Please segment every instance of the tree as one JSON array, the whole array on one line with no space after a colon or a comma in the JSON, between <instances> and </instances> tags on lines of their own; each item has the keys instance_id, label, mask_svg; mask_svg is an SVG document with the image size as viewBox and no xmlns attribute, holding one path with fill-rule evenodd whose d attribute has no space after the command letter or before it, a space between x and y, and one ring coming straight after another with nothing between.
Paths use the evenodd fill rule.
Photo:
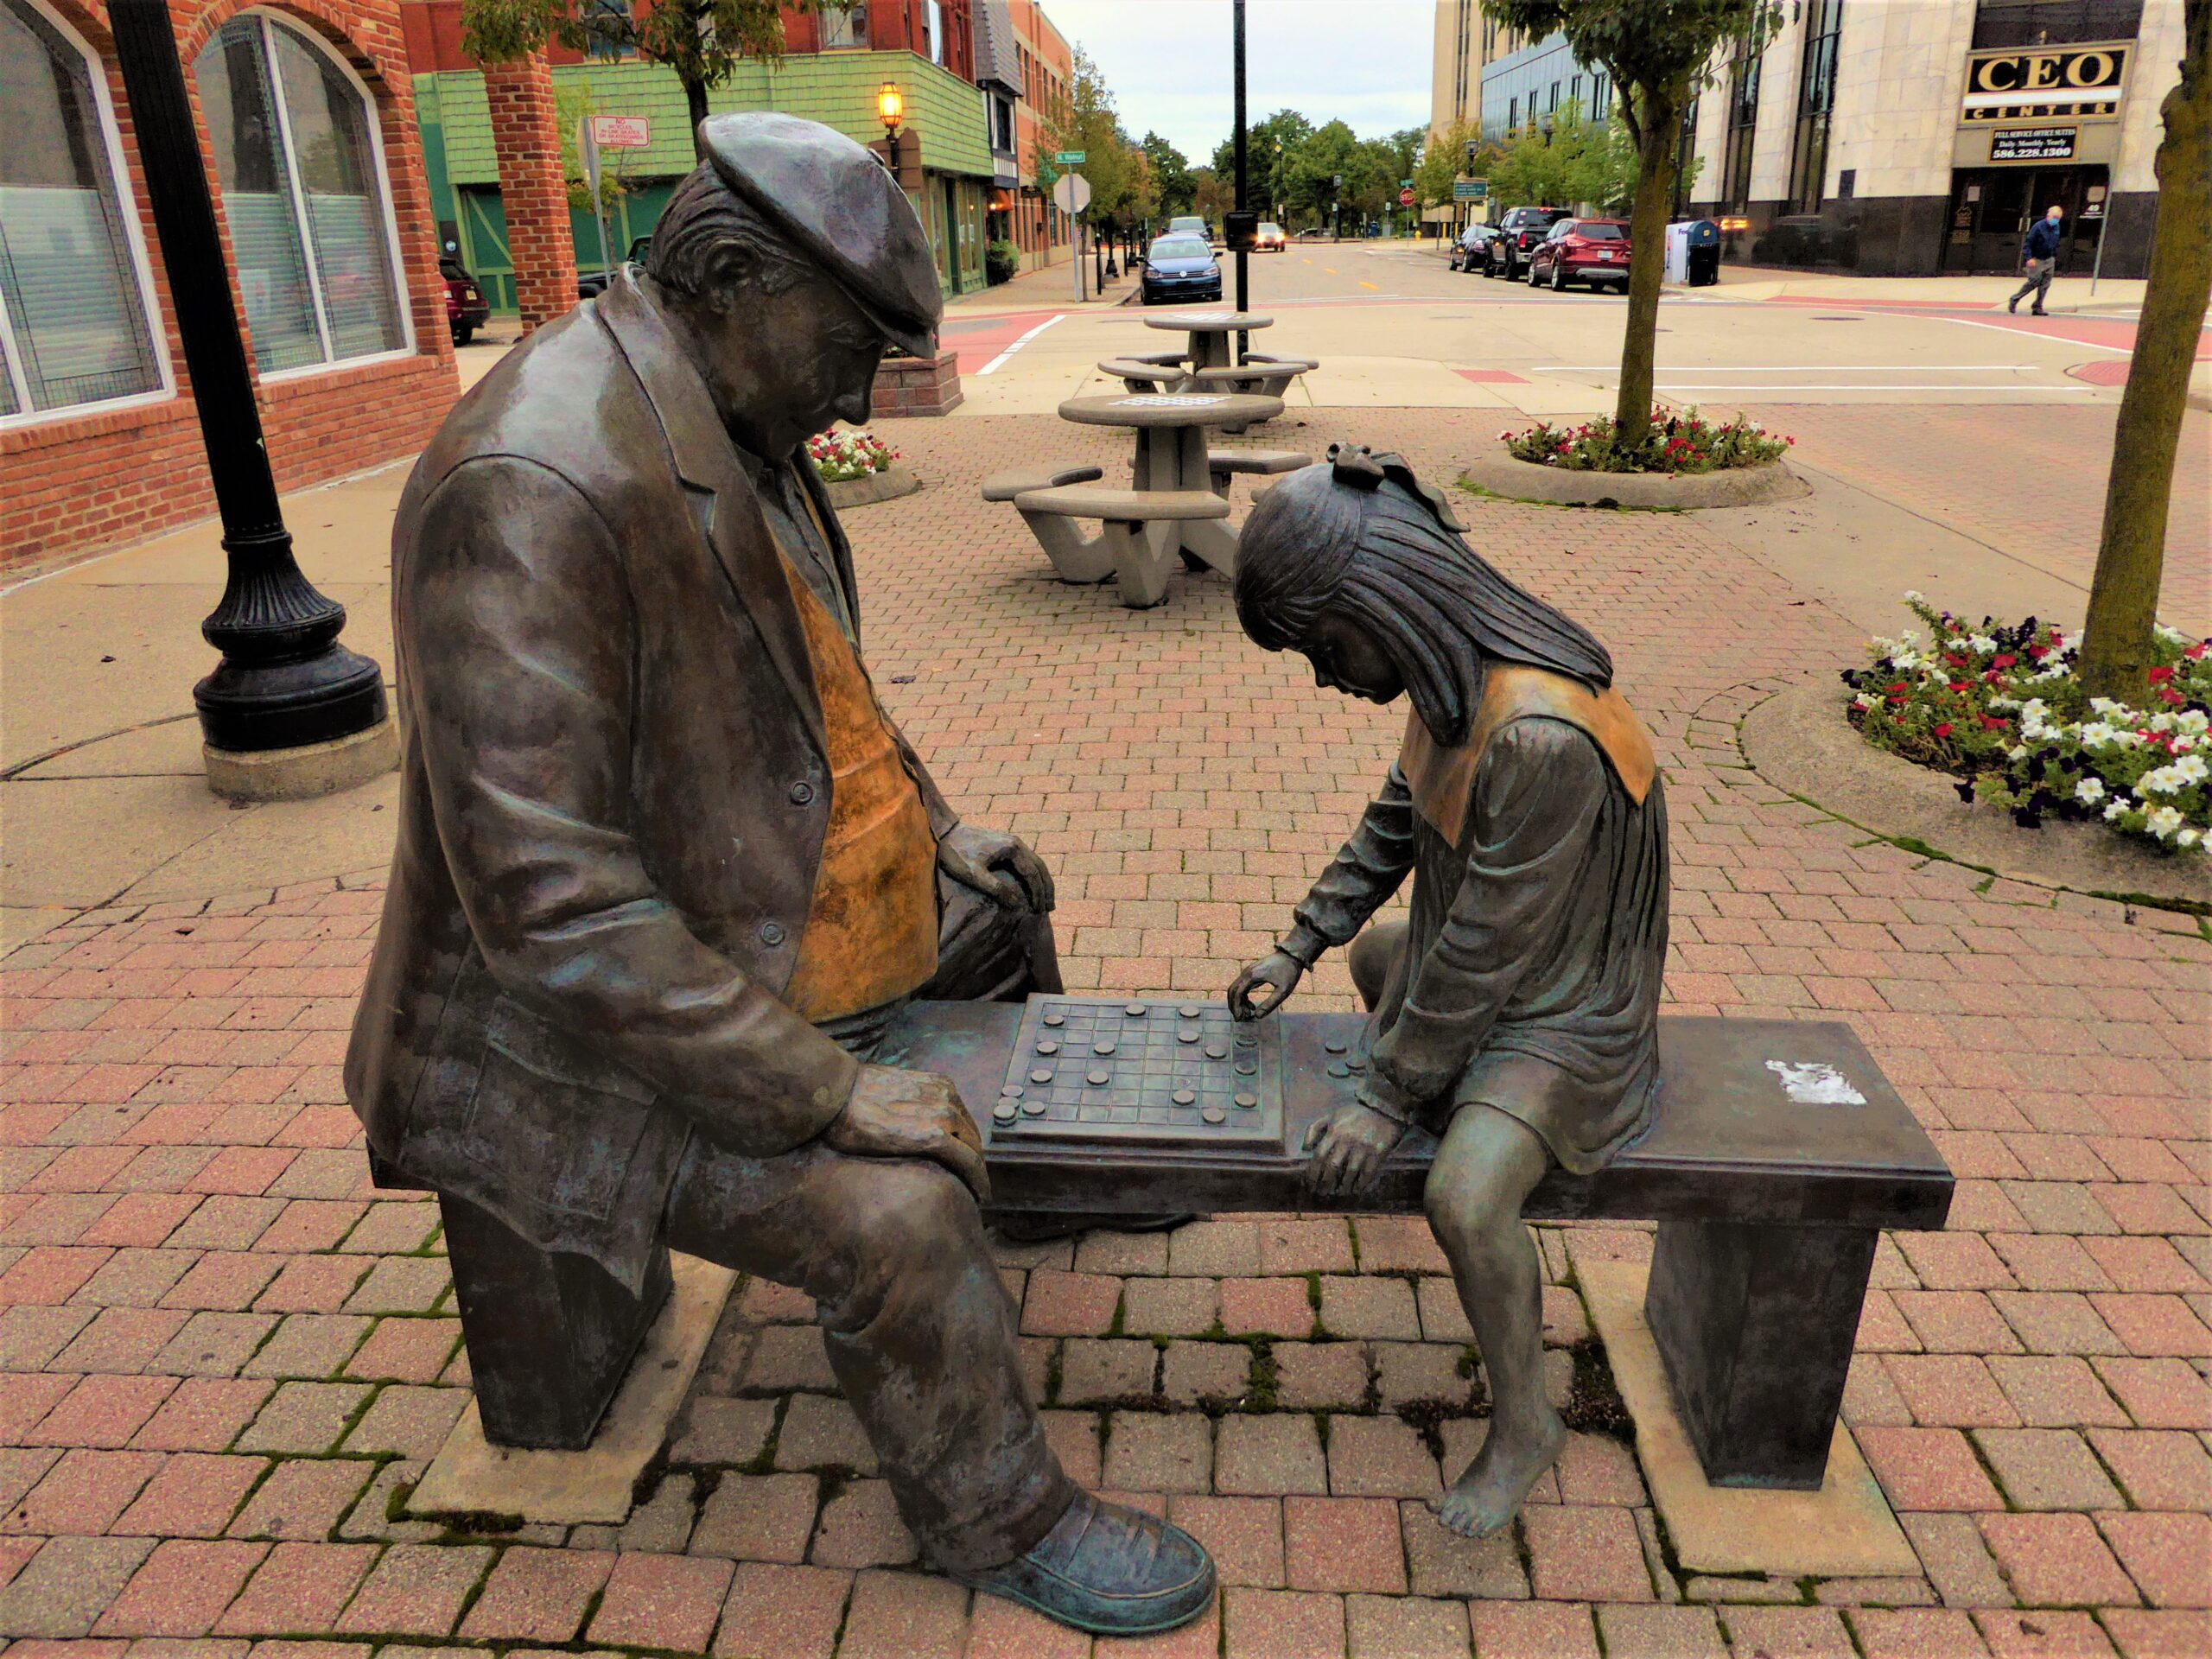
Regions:
<instances>
[{"instance_id":1,"label":"tree","mask_svg":"<svg viewBox=\"0 0 2212 1659\"><path fill-rule=\"evenodd\" d=\"M2212 0L2184 0L2184 48L2179 81L2162 102L2164 136L2153 162L2158 191L2147 283L2117 425L2099 550L2079 663L2080 679L2090 695L2139 702L2146 696L2173 474L2192 364L2212 293Z\"/></svg>"},{"instance_id":2,"label":"tree","mask_svg":"<svg viewBox=\"0 0 2212 1659\"><path fill-rule=\"evenodd\" d=\"M1118 118L1111 93L1093 59L1080 46L1075 49L1064 113L1047 125L1048 142L1039 150L1082 150L1087 158L1077 169L1091 188L1091 200L1085 215L1094 225L1128 221L1142 188L1143 154L1129 140Z\"/></svg>"},{"instance_id":3,"label":"tree","mask_svg":"<svg viewBox=\"0 0 2212 1659\"><path fill-rule=\"evenodd\" d=\"M1159 213L1170 217L1191 213L1195 196L1195 186L1188 160L1176 147L1154 131L1147 131L1140 145L1149 163Z\"/></svg>"},{"instance_id":4,"label":"tree","mask_svg":"<svg viewBox=\"0 0 2212 1659\"><path fill-rule=\"evenodd\" d=\"M462 0L462 49L480 64L503 63L526 58L554 41L585 54L629 54L671 67L683 89L697 158L697 128L709 114L709 90L726 83L745 57L779 61L782 56L784 0L660 0L642 10L625 0ZM852 0L791 0L798 10L849 10Z\"/></svg>"},{"instance_id":5,"label":"tree","mask_svg":"<svg viewBox=\"0 0 2212 1659\"><path fill-rule=\"evenodd\" d=\"M1210 167L1199 167L1192 170L1192 194L1190 211L1204 217L1212 223L1217 223L1222 214L1234 207L1233 182Z\"/></svg>"},{"instance_id":6,"label":"tree","mask_svg":"<svg viewBox=\"0 0 2212 1659\"><path fill-rule=\"evenodd\" d=\"M1605 68L1618 92L1621 120L1637 158L1637 181L1630 215L1631 253L1628 315L1615 416L1615 442L1624 448L1642 448L1651 423L1657 308L1663 272L1664 232L1672 198L1683 114L1695 87L1707 78L1717 48L1742 38L1763 44L1780 25L1781 11L1777 0L1489 0L1487 13L1523 39L1538 40L1555 31L1562 33L1577 61Z\"/></svg>"},{"instance_id":7,"label":"tree","mask_svg":"<svg viewBox=\"0 0 2212 1659\"><path fill-rule=\"evenodd\" d=\"M1495 182L1499 151L1496 146L1484 144L1478 125L1464 121L1456 123L1427 143L1412 175L1417 200L1423 207L1449 206L1454 200L1452 185L1460 176L1488 176ZM1477 145L1475 166L1471 169L1466 160L1470 143Z\"/></svg>"},{"instance_id":8,"label":"tree","mask_svg":"<svg viewBox=\"0 0 2212 1659\"><path fill-rule=\"evenodd\" d=\"M1295 111L1283 108L1247 128L1248 200L1251 207L1266 216L1280 217L1290 198L1286 178L1287 156L1314 131L1311 123ZM1212 170L1234 190L1234 137L1217 146L1212 158Z\"/></svg>"},{"instance_id":9,"label":"tree","mask_svg":"<svg viewBox=\"0 0 2212 1659\"><path fill-rule=\"evenodd\" d=\"M569 81L556 86L555 99L568 201L571 208L594 211L592 188L580 153L579 126L595 111L592 89L587 81ZM602 153L597 208L613 208L628 191L619 164L628 154L624 150L611 156Z\"/></svg>"}]
</instances>

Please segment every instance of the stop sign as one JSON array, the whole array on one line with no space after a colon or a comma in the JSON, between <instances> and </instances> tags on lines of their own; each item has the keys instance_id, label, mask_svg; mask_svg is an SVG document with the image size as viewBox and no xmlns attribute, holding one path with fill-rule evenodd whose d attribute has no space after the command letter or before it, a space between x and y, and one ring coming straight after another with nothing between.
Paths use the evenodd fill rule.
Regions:
<instances>
[{"instance_id":1,"label":"stop sign","mask_svg":"<svg viewBox=\"0 0 2212 1659\"><path fill-rule=\"evenodd\" d=\"M1400 205L1407 207L1414 206L1415 200L1415 193L1410 188L1402 188L1398 197Z\"/></svg>"}]
</instances>

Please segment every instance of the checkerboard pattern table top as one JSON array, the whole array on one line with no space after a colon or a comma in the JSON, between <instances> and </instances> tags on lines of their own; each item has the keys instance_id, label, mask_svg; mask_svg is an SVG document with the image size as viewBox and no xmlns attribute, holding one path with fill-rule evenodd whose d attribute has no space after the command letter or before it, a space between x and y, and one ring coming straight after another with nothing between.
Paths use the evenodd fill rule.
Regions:
<instances>
[{"instance_id":1,"label":"checkerboard pattern table top","mask_svg":"<svg viewBox=\"0 0 2212 1659\"><path fill-rule=\"evenodd\" d=\"M1028 1000L990 1125L993 1145L1093 1141L1141 1146L1274 1147L1283 1140L1282 1067L1279 1034L1272 1020L1240 1026L1220 1002L1033 995Z\"/></svg>"}]
</instances>

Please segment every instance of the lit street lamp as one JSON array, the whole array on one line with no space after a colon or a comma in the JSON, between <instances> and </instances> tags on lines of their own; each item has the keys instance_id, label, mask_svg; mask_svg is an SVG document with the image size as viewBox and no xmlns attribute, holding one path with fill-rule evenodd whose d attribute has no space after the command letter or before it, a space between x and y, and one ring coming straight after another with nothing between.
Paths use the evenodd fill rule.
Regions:
<instances>
[{"instance_id":1,"label":"lit street lamp","mask_svg":"<svg viewBox=\"0 0 2212 1659\"><path fill-rule=\"evenodd\" d=\"M896 180L899 168L899 148L904 106L902 92L897 83L886 80L879 88L876 100L878 118L886 130L886 143L890 170Z\"/></svg>"}]
</instances>

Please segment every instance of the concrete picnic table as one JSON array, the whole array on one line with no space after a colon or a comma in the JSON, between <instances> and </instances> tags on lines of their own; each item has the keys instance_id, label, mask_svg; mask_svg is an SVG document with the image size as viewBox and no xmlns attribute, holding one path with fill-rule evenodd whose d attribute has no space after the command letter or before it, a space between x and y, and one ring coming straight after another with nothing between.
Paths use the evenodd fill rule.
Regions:
<instances>
[{"instance_id":1,"label":"concrete picnic table","mask_svg":"<svg viewBox=\"0 0 2212 1659\"><path fill-rule=\"evenodd\" d=\"M1173 392L1077 397L1063 402L1058 410L1062 418L1076 423L1126 427L1136 432L1131 487L1139 493L1212 493L1206 429L1210 427L1238 428L1281 415L1284 404L1280 397L1239 392ZM1163 553L1180 552L1226 575L1234 573L1235 535L1218 518L1179 519L1166 525Z\"/></svg>"},{"instance_id":2,"label":"concrete picnic table","mask_svg":"<svg viewBox=\"0 0 2212 1659\"><path fill-rule=\"evenodd\" d=\"M1192 370L1235 366L1236 360L1230 336L1273 326L1273 318L1268 315L1230 311L1205 311L1146 315L1142 320L1147 327L1166 330L1184 330L1189 337L1188 358Z\"/></svg>"}]
</instances>

